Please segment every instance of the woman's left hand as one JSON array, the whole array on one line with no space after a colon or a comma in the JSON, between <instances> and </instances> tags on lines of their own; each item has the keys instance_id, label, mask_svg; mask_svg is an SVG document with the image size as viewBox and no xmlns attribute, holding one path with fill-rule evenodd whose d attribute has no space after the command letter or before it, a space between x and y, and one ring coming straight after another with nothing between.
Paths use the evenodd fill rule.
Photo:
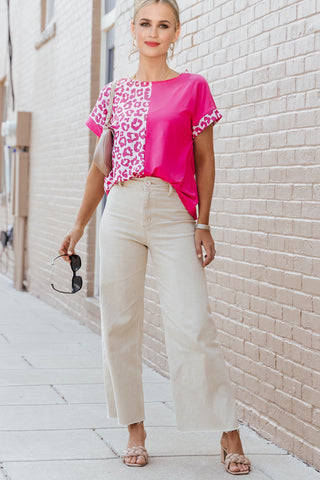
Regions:
<instances>
[{"instance_id":1,"label":"woman's left hand","mask_svg":"<svg viewBox=\"0 0 320 480\"><path fill-rule=\"evenodd\" d=\"M214 258L216 253L215 248L215 243L211 235L210 231L201 229L195 229L195 245L198 258L202 258L203 255L201 246L203 246L206 252L202 263L202 267L209 265Z\"/></svg>"}]
</instances>

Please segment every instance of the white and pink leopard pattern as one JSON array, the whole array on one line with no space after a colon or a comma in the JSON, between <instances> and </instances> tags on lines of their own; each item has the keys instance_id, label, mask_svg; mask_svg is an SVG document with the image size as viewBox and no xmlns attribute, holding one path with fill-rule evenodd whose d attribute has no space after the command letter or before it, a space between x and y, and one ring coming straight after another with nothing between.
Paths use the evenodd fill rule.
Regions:
<instances>
[{"instance_id":1,"label":"white and pink leopard pattern","mask_svg":"<svg viewBox=\"0 0 320 480\"><path fill-rule=\"evenodd\" d=\"M192 137L193 139L198 135L207 127L212 123L214 124L219 121L222 117L221 113L217 109L210 113L209 113L203 116L197 125L192 128Z\"/></svg>"},{"instance_id":2,"label":"white and pink leopard pattern","mask_svg":"<svg viewBox=\"0 0 320 480\"><path fill-rule=\"evenodd\" d=\"M105 178L104 187L106 193L108 193L113 185L121 181L127 180L133 177L143 177L144 173L146 125L151 97L152 85L150 82L137 82L127 77L119 80L116 87L114 99L113 110L110 125L114 133L113 160L113 168L109 176ZM106 118L108 101L110 93L110 83L102 91L97 102L96 107L91 114L91 117L98 125L103 126Z\"/></svg>"}]
</instances>

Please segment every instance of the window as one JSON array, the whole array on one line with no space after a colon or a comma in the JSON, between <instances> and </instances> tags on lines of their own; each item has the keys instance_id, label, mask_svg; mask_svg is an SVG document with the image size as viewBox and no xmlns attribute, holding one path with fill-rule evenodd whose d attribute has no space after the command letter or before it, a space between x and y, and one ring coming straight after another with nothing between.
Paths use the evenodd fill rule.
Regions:
<instances>
[{"instance_id":1,"label":"window","mask_svg":"<svg viewBox=\"0 0 320 480\"><path fill-rule=\"evenodd\" d=\"M46 28L52 21L54 17L54 0L46 0L45 11L46 9L45 23Z\"/></svg>"},{"instance_id":2,"label":"window","mask_svg":"<svg viewBox=\"0 0 320 480\"><path fill-rule=\"evenodd\" d=\"M111 82L113 80L114 60L114 27L113 27L107 31L105 37L106 42L105 57L105 83Z\"/></svg>"},{"instance_id":3,"label":"window","mask_svg":"<svg viewBox=\"0 0 320 480\"><path fill-rule=\"evenodd\" d=\"M35 49L39 49L42 45L55 36L56 32L56 25L54 15L54 0L41 0L40 7L41 5L40 26L40 34L35 44Z\"/></svg>"},{"instance_id":4,"label":"window","mask_svg":"<svg viewBox=\"0 0 320 480\"><path fill-rule=\"evenodd\" d=\"M115 21L115 10L116 0L102 0L102 7L104 14L101 19L101 51L100 70L101 74L100 83L101 88L107 83L112 81L114 77L114 47L115 27L114 29ZM106 201L106 196L104 196L97 210L96 250L95 261L95 296L99 295L100 280L99 267L100 260L99 253L99 245L98 241L99 237L99 230L101 217L105 207Z\"/></svg>"},{"instance_id":5,"label":"window","mask_svg":"<svg viewBox=\"0 0 320 480\"><path fill-rule=\"evenodd\" d=\"M107 13L114 9L116 5L116 0L105 0L105 7L104 12Z\"/></svg>"},{"instance_id":6,"label":"window","mask_svg":"<svg viewBox=\"0 0 320 480\"><path fill-rule=\"evenodd\" d=\"M54 16L54 0L41 0L41 31L43 31L53 22Z\"/></svg>"}]
</instances>

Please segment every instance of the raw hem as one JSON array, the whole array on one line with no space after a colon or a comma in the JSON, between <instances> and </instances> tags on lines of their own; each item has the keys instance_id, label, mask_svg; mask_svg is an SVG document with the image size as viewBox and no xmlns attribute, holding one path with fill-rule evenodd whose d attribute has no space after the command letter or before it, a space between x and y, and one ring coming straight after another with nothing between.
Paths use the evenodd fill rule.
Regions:
<instances>
[{"instance_id":1,"label":"raw hem","mask_svg":"<svg viewBox=\"0 0 320 480\"><path fill-rule=\"evenodd\" d=\"M219 432L224 433L222 432L227 432L235 430L239 430L239 423L237 426L229 427L228 427L224 429L218 429L207 427L209 428L205 428L195 429L197 428L190 429L186 428L188 429L179 428L177 425L177 430L183 432L205 432L209 431L214 432Z\"/></svg>"},{"instance_id":2,"label":"raw hem","mask_svg":"<svg viewBox=\"0 0 320 480\"><path fill-rule=\"evenodd\" d=\"M192 432L201 431L205 432L206 431L219 432L224 433L222 432L227 432L235 430L239 430L239 423L237 426L229 427L228 427L224 429L216 429L212 428L196 429L197 428L191 429L183 429L176 426L177 430L183 432ZM127 426L133 423L137 423L143 421L145 421L145 417L137 420L131 421L129 422L131 423L121 423L118 419L118 424L122 426ZM108 413L107 418L110 419L116 419L119 418L115 415L109 415Z\"/></svg>"},{"instance_id":3,"label":"raw hem","mask_svg":"<svg viewBox=\"0 0 320 480\"><path fill-rule=\"evenodd\" d=\"M141 419L131 421L128 423L122 423L118 420L118 424L122 426L127 426L133 423L138 423L145 420L145 418L139 418ZM110 419L114 418L115 419L119 419L118 418L115 414L114 416L112 415L107 415L107 418Z\"/></svg>"}]
</instances>

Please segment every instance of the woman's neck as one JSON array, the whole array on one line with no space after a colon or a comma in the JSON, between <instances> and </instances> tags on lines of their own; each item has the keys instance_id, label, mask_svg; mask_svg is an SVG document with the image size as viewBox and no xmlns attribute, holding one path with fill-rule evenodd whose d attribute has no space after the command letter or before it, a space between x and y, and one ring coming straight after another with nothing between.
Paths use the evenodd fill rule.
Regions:
<instances>
[{"instance_id":1,"label":"woman's neck","mask_svg":"<svg viewBox=\"0 0 320 480\"><path fill-rule=\"evenodd\" d=\"M139 81L160 81L169 79L177 76L177 72L169 68L166 62L166 59L161 60L158 58L147 58L140 56L139 65L137 71L135 75L135 79Z\"/></svg>"}]
</instances>

